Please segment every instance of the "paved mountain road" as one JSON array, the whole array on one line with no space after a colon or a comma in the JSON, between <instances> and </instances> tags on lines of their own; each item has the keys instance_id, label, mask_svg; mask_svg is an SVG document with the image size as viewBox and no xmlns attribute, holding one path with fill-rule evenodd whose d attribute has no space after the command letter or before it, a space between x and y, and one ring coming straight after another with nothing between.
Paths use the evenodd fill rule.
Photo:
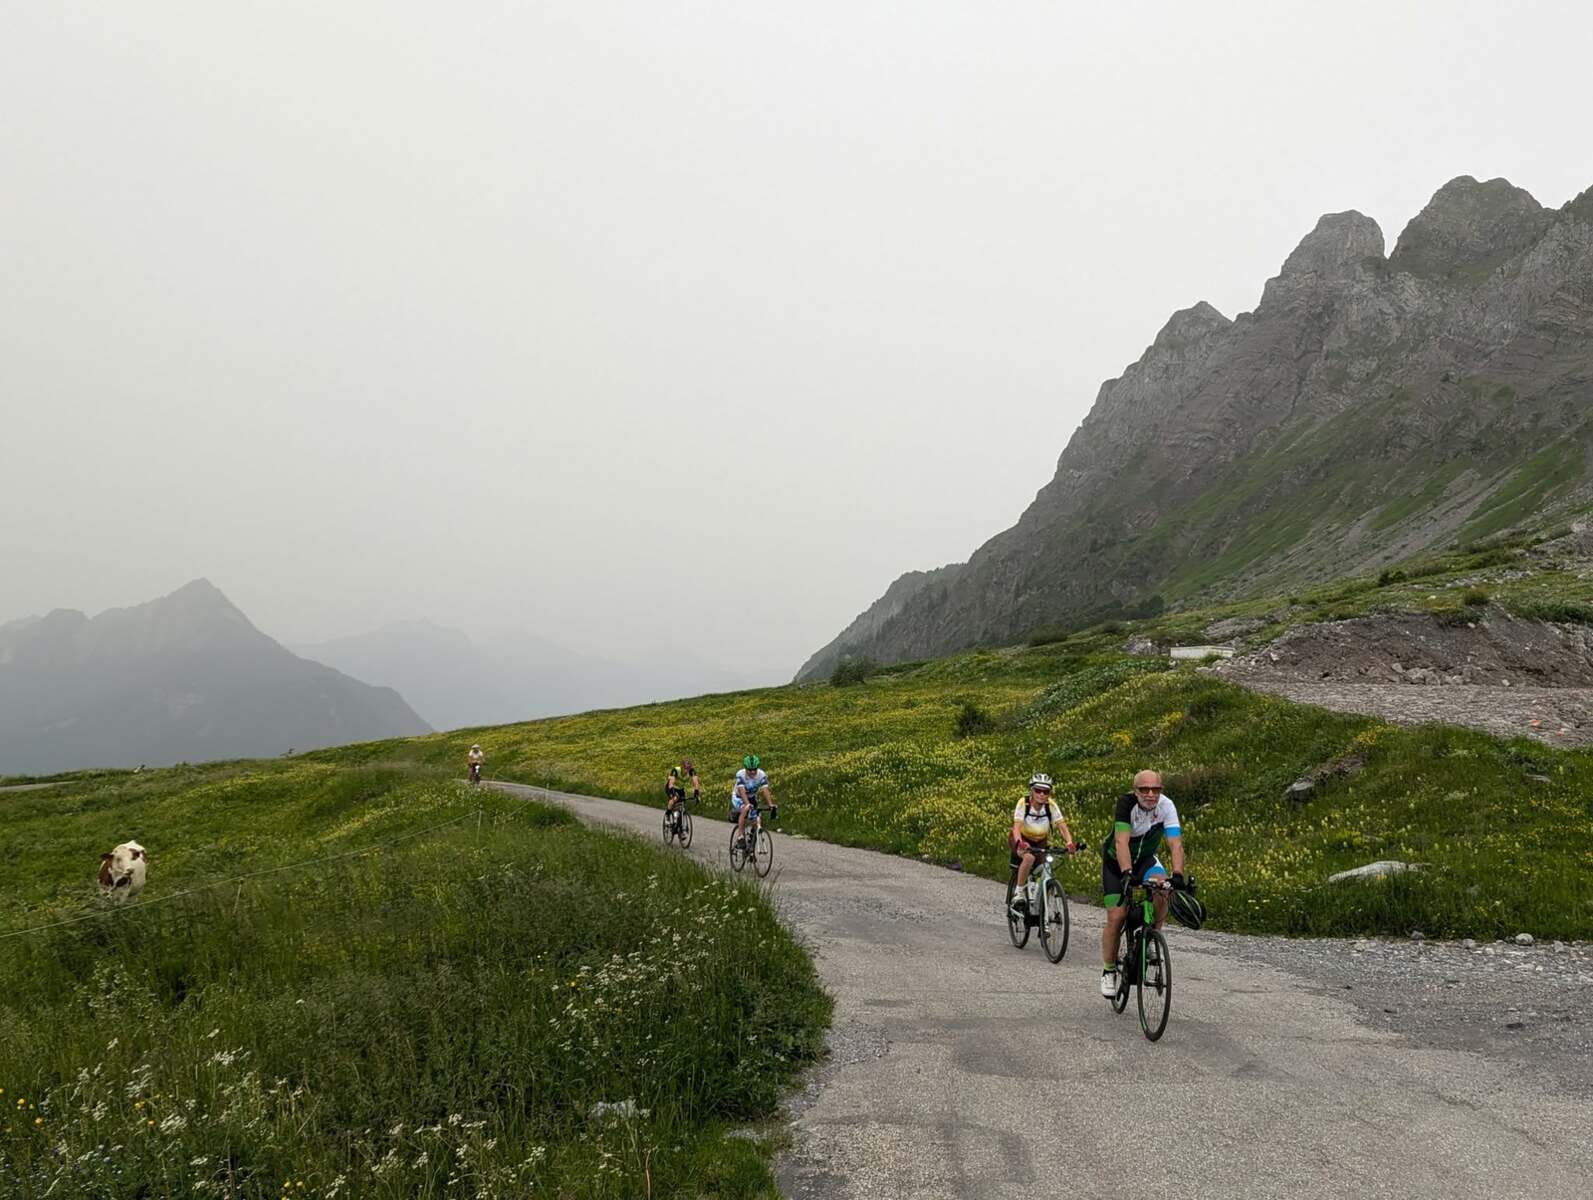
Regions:
<instances>
[{"instance_id":1,"label":"paved mountain road","mask_svg":"<svg viewBox=\"0 0 1593 1200\"><path fill-rule=\"evenodd\" d=\"M1063 1197L1532 1196L1585 1194L1593 1171L1593 1093L1548 1071L1415 1034L1375 1028L1354 1004L1320 983L1243 956L1226 935L1170 931L1176 990L1168 1032L1157 1045L1143 1039L1133 1009L1114 1015L1098 992L1100 910L1073 904L1073 938L1063 964L1049 965L1033 941L1020 953L1006 941L999 885L914 861L777 834L772 889L781 913L809 947L836 1005L830 1052L791 1102L791 1144L776 1166L787 1197L995 1200L1042 1195ZM583 817L659 838L658 809L548 792ZM728 825L699 816L692 856L725 867ZM500 783L503 789L531 795L542 790Z\"/></svg>"}]
</instances>

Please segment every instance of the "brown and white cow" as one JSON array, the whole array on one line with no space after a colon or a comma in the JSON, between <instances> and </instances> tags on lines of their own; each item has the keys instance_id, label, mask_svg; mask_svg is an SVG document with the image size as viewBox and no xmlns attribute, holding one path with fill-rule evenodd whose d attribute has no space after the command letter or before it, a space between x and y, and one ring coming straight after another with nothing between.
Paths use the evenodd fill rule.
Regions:
<instances>
[{"instance_id":1,"label":"brown and white cow","mask_svg":"<svg viewBox=\"0 0 1593 1200\"><path fill-rule=\"evenodd\" d=\"M102 854L98 878L103 895L120 903L134 898L145 887L147 871L147 854L144 848L136 842L126 842L115 847L113 851Z\"/></svg>"}]
</instances>

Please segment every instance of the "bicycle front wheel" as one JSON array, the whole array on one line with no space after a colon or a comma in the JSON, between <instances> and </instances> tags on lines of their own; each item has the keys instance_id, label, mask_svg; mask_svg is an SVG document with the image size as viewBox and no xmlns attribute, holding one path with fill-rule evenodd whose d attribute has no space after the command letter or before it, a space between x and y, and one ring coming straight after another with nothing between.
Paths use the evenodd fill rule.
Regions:
<instances>
[{"instance_id":1,"label":"bicycle front wheel","mask_svg":"<svg viewBox=\"0 0 1593 1200\"><path fill-rule=\"evenodd\" d=\"M1142 950L1137 992L1139 1016L1143 1031L1148 1040L1155 1041L1161 1037L1166 1027L1171 1008L1172 980L1169 950L1164 936L1160 931L1152 929L1145 932Z\"/></svg>"},{"instance_id":2,"label":"bicycle front wheel","mask_svg":"<svg viewBox=\"0 0 1593 1200\"><path fill-rule=\"evenodd\" d=\"M755 872L760 877L767 877L772 866L773 850L772 835L760 826L757 832L753 850Z\"/></svg>"},{"instance_id":3,"label":"bicycle front wheel","mask_svg":"<svg viewBox=\"0 0 1593 1200\"><path fill-rule=\"evenodd\" d=\"M747 858L746 848L738 831L733 830L730 845L730 862L734 871L740 872L745 865Z\"/></svg>"},{"instance_id":4,"label":"bicycle front wheel","mask_svg":"<svg viewBox=\"0 0 1593 1200\"><path fill-rule=\"evenodd\" d=\"M678 835L682 848L688 848L691 844L693 835L691 818L689 813L682 809L679 815Z\"/></svg>"},{"instance_id":5,"label":"bicycle front wheel","mask_svg":"<svg viewBox=\"0 0 1593 1200\"><path fill-rule=\"evenodd\" d=\"M1012 902L1016 892L1016 876L1015 871L1010 879L1006 894L1006 904L1005 911L1010 940L1016 948L1021 949L1026 945L1029 935L1029 928L1025 913L1015 912L1012 907Z\"/></svg>"},{"instance_id":6,"label":"bicycle front wheel","mask_svg":"<svg viewBox=\"0 0 1593 1200\"><path fill-rule=\"evenodd\" d=\"M1047 878L1044 884L1042 916L1039 932L1041 947L1051 963L1060 963L1065 955L1068 943L1070 926L1067 897L1059 882L1053 878Z\"/></svg>"},{"instance_id":7,"label":"bicycle front wheel","mask_svg":"<svg viewBox=\"0 0 1593 1200\"><path fill-rule=\"evenodd\" d=\"M1132 986L1130 967L1135 956L1135 940L1138 934L1130 933L1126 935L1128 946L1125 953L1120 953L1117 962L1117 988L1110 1002L1114 1012L1120 1014L1125 1011Z\"/></svg>"},{"instance_id":8,"label":"bicycle front wheel","mask_svg":"<svg viewBox=\"0 0 1593 1200\"><path fill-rule=\"evenodd\" d=\"M672 813L666 808L662 820L662 835L663 839L667 845L675 835L675 831L672 827Z\"/></svg>"}]
</instances>

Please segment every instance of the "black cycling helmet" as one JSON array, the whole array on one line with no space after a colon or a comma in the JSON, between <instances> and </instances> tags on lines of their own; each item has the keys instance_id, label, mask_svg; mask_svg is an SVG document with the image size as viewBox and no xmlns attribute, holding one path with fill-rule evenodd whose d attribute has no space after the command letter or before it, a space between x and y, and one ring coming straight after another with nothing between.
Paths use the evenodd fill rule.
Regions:
<instances>
[{"instance_id":1,"label":"black cycling helmet","mask_svg":"<svg viewBox=\"0 0 1593 1200\"><path fill-rule=\"evenodd\" d=\"M752 754L744 756L743 763L743 767L748 770L755 770L759 768L761 763L759 756Z\"/></svg>"},{"instance_id":2,"label":"black cycling helmet","mask_svg":"<svg viewBox=\"0 0 1593 1200\"><path fill-rule=\"evenodd\" d=\"M1192 888L1175 889L1171 894L1169 902L1169 912L1179 924L1187 928L1197 930L1203 927L1206 917L1205 907Z\"/></svg>"}]
</instances>

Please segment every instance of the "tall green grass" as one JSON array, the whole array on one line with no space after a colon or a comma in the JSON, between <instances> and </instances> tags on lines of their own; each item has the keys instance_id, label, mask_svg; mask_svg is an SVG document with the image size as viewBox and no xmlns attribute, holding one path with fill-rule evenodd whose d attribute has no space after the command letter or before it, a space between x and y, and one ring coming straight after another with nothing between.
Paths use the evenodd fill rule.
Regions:
<instances>
[{"instance_id":1,"label":"tall green grass","mask_svg":"<svg viewBox=\"0 0 1593 1200\"><path fill-rule=\"evenodd\" d=\"M279 834L300 856L361 814L404 809L413 828L461 814L466 821L322 866L159 901L202 878L165 878L178 847L149 835L153 870L146 905L0 943L0 1193L9 1196L563 1196L603 1198L772 1195L764 1148L724 1133L768 1116L793 1073L817 1054L829 1007L809 962L754 889L712 877L682 858L635 839L583 828L563 811L439 781L423 769L346 770L283 810ZM280 772L302 784L318 772L300 763ZM110 824L119 813L72 816Z\"/></svg>"}]
</instances>

